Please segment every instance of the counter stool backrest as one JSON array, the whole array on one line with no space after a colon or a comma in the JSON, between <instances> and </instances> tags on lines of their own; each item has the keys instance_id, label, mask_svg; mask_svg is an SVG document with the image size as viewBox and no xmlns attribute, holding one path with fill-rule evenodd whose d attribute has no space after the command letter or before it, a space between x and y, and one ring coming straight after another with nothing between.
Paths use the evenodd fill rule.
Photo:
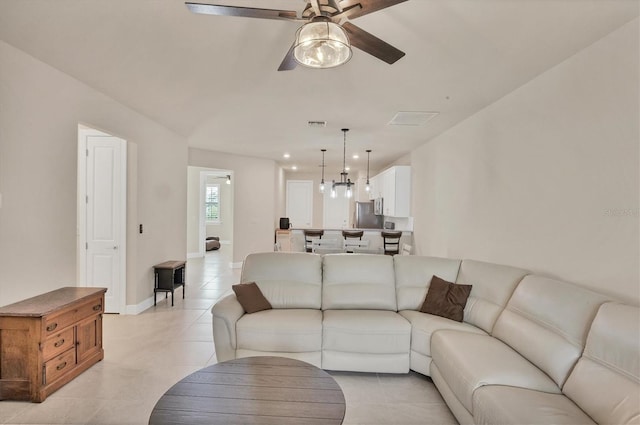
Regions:
<instances>
[{"instance_id":1,"label":"counter stool backrest","mask_svg":"<svg viewBox=\"0 0 640 425\"><path fill-rule=\"evenodd\" d=\"M324 230L309 229L305 229L307 230L304 230L305 244L305 248L306 252L311 252L313 251L312 244L313 240L316 239L321 239L324 234Z\"/></svg>"},{"instance_id":2,"label":"counter stool backrest","mask_svg":"<svg viewBox=\"0 0 640 425\"><path fill-rule=\"evenodd\" d=\"M350 246L348 242L348 239L355 239L362 240L362 235L363 237L364 231L362 230L342 230L342 235L344 239L345 243L345 251L348 253L353 253L353 250L354 246Z\"/></svg>"},{"instance_id":3,"label":"counter stool backrest","mask_svg":"<svg viewBox=\"0 0 640 425\"><path fill-rule=\"evenodd\" d=\"M357 238L361 240L364 233L364 231L362 230L342 230L342 235L345 240L348 238Z\"/></svg>"},{"instance_id":4,"label":"counter stool backrest","mask_svg":"<svg viewBox=\"0 0 640 425\"><path fill-rule=\"evenodd\" d=\"M400 239L402 235L402 231L382 231L381 234L383 238L383 246L385 255L392 255L399 254Z\"/></svg>"}]
</instances>

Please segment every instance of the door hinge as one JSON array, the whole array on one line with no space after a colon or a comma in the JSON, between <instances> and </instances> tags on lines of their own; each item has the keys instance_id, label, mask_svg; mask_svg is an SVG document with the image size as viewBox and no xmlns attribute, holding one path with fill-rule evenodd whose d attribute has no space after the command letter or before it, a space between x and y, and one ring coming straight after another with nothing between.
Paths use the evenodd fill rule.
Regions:
<instances>
[{"instance_id":1,"label":"door hinge","mask_svg":"<svg viewBox=\"0 0 640 425\"><path fill-rule=\"evenodd\" d=\"M86 149L86 154L87 158L89 155L89 151L90 150Z\"/></svg>"},{"instance_id":2,"label":"door hinge","mask_svg":"<svg viewBox=\"0 0 640 425\"><path fill-rule=\"evenodd\" d=\"M85 245L85 249L88 250L88 242L86 242Z\"/></svg>"},{"instance_id":3,"label":"door hinge","mask_svg":"<svg viewBox=\"0 0 640 425\"><path fill-rule=\"evenodd\" d=\"M87 194L86 196L86 201L87 205L89 203L89 199Z\"/></svg>"}]
</instances>

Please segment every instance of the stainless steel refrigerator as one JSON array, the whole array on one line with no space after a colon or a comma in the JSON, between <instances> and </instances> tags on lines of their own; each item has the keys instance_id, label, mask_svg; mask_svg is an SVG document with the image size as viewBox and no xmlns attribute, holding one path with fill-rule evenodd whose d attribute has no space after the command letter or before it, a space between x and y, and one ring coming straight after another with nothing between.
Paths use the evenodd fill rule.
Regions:
<instances>
[{"instance_id":1,"label":"stainless steel refrigerator","mask_svg":"<svg viewBox=\"0 0 640 425\"><path fill-rule=\"evenodd\" d=\"M368 228L383 229L383 215L374 215L374 201L368 202L355 202L355 227L361 229L370 229Z\"/></svg>"}]
</instances>

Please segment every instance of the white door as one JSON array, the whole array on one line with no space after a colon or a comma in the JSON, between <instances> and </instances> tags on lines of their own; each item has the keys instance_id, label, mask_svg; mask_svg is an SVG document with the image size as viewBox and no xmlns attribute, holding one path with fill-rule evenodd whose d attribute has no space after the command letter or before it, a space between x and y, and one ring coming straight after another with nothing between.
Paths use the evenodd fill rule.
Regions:
<instances>
[{"instance_id":1,"label":"white door","mask_svg":"<svg viewBox=\"0 0 640 425\"><path fill-rule=\"evenodd\" d=\"M341 229L349 227L349 210L351 199L344 196L347 189L343 186L339 186L335 188L337 196L334 198L331 197L331 191L329 186L325 192L324 196L323 223L323 227L326 229Z\"/></svg>"},{"instance_id":2,"label":"white door","mask_svg":"<svg viewBox=\"0 0 640 425\"><path fill-rule=\"evenodd\" d=\"M313 209L313 181L303 181L287 180L286 207L286 213L292 227L302 229L312 227Z\"/></svg>"},{"instance_id":3,"label":"white door","mask_svg":"<svg viewBox=\"0 0 640 425\"><path fill-rule=\"evenodd\" d=\"M91 287L106 287L105 311L112 313L124 313L125 306L126 216L126 141L115 137L96 135L86 135L86 230L85 285Z\"/></svg>"}]
</instances>

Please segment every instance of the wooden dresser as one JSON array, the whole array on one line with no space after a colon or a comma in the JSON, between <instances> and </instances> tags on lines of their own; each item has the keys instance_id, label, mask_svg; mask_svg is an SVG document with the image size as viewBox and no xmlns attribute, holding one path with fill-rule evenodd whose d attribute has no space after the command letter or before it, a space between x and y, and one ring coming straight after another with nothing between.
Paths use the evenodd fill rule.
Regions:
<instances>
[{"instance_id":1,"label":"wooden dresser","mask_svg":"<svg viewBox=\"0 0 640 425\"><path fill-rule=\"evenodd\" d=\"M104 299L106 288L66 287L0 308L0 400L30 400L34 402L42 402L52 393L74 378L104 357L102 342L102 315L104 311Z\"/></svg>"}]
</instances>

